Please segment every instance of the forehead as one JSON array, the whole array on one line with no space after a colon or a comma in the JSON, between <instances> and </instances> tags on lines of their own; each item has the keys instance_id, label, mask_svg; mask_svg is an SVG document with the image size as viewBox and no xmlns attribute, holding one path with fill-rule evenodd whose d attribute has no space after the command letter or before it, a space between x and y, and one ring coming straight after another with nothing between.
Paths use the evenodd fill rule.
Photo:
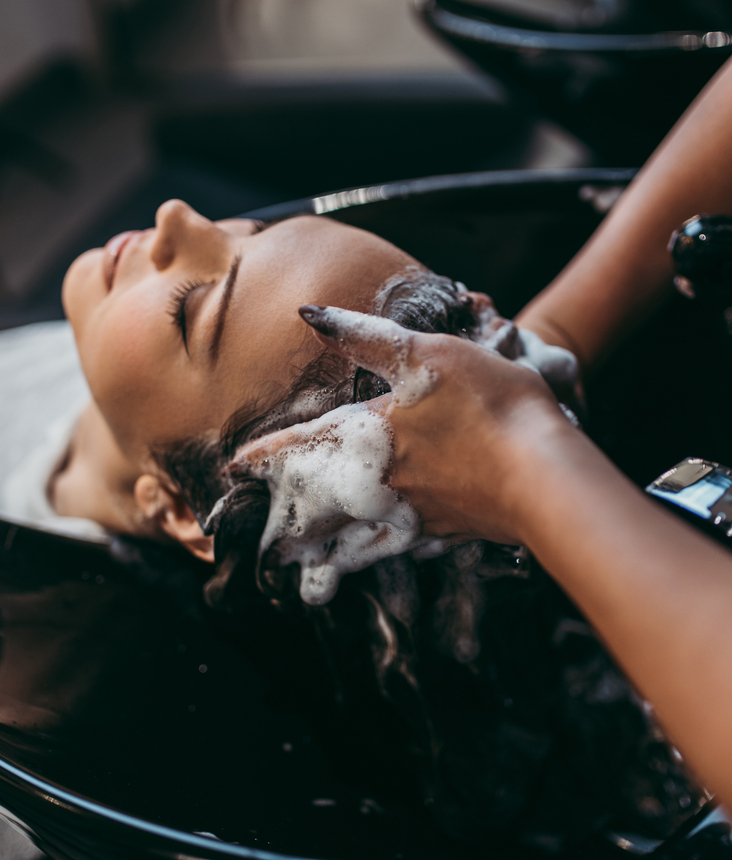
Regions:
<instances>
[{"instance_id":1,"label":"forehead","mask_svg":"<svg viewBox=\"0 0 732 860\"><path fill-rule=\"evenodd\" d=\"M381 258L393 259L397 257L409 259L408 255L386 240L373 233L354 226L342 223L326 216L310 215L301 215L268 225L264 229L264 233L259 236L262 245L269 242L276 243L283 255L293 252L301 252L307 248L314 251L321 251L323 260L328 259L328 265L339 262L347 267L355 263L376 262Z\"/></svg>"},{"instance_id":2,"label":"forehead","mask_svg":"<svg viewBox=\"0 0 732 860\"><path fill-rule=\"evenodd\" d=\"M373 234L320 217L308 217L281 223L267 230L254 258L243 258L241 286L232 299L221 351L230 404L237 393L254 398L263 386L273 384L277 387L289 384L296 373L322 349L296 311L303 304L335 305L365 312L371 310L376 294L389 278L416 262L407 254Z\"/></svg>"},{"instance_id":3,"label":"forehead","mask_svg":"<svg viewBox=\"0 0 732 860\"><path fill-rule=\"evenodd\" d=\"M386 279L417 261L389 242L370 232L320 216L299 216L270 226L260 238L257 253L242 261L254 268L261 262L268 266L271 279L281 276L286 278L279 285L284 293L299 288L312 288L324 298L331 297L335 300L351 300L363 305L364 300L369 303L362 309L368 310L375 294ZM270 297L276 301L277 292Z\"/></svg>"}]
</instances>

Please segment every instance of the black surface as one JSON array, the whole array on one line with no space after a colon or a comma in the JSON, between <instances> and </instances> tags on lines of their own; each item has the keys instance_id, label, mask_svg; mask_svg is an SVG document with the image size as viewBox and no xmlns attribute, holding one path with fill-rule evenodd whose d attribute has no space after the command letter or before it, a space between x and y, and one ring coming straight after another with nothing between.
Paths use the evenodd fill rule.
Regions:
<instances>
[{"instance_id":1,"label":"black surface","mask_svg":"<svg viewBox=\"0 0 732 860\"><path fill-rule=\"evenodd\" d=\"M159 106L153 128L157 147L164 158L176 158L226 171L231 176L289 192L289 199L347 187L436 174L522 167L530 146L536 115L510 100L496 81L470 81L460 77L422 74L404 75L343 76L300 84L284 83L245 84L226 78L193 81L164 89L156 97Z\"/></svg>"},{"instance_id":2,"label":"black surface","mask_svg":"<svg viewBox=\"0 0 732 860\"><path fill-rule=\"evenodd\" d=\"M357 763L364 757L363 739L341 737L327 671L310 625L298 624L263 606L234 628L219 617L208 617L200 601L201 576L185 557L165 557L157 548L141 563L136 549L118 547L111 557L103 550L6 526L0 527L0 541L4 542L0 587L4 640L0 710L4 717L0 745L4 761L55 785L171 829L214 832L220 839L290 854L367 857L390 846L389 855L444 857L449 851L418 802L404 805L402 779L394 758L399 742L367 751L377 758L359 766L366 774L356 786L343 757L332 758L334 748ZM36 788L26 783L22 798L4 788L1 801L56 840L68 828L69 842L82 849L85 828L95 829L93 810L79 806L71 816L42 800ZM101 842L137 841L135 825L116 836L113 828L102 829ZM372 774L390 758L389 780L375 779ZM363 722L385 722L377 707ZM149 827L142 835L148 850L156 842ZM100 845L89 857L108 856ZM3 780L13 785L13 773L5 770Z\"/></svg>"}]
</instances>

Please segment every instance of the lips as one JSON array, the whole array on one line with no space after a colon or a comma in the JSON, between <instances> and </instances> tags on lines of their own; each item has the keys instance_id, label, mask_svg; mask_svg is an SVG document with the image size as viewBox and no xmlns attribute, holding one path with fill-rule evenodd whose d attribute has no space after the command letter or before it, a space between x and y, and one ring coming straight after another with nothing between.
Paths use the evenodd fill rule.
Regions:
<instances>
[{"instance_id":1,"label":"lips","mask_svg":"<svg viewBox=\"0 0 732 860\"><path fill-rule=\"evenodd\" d=\"M122 253L124 248L131 238L141 231L134 230L123 232L113 237L106 243L103 254L102 267L103 276L108 290L112 289L115 273Z\"/></svg>"}]
</instances>

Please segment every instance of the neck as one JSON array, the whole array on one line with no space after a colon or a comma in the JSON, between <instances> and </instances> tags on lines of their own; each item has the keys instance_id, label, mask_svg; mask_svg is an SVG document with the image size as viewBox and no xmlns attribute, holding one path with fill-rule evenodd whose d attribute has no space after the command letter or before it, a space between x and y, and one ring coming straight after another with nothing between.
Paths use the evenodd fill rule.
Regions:
<instances>
[{"instance_id":1,"label":"neck","mask_svg":"<svg viewBox=\"0 0 732 860\"><path fill-rule=\"evenodd\" d=\"M110 531L126 533L146 534L150 525L142 521L133 499L133 486L141 470L123 452L94 402L90 401L78 420L69 444L68 452L60 468L49 481L48 494L53 507L60 516L79 517L94 520Z\"/></svg>"}]
</instances>

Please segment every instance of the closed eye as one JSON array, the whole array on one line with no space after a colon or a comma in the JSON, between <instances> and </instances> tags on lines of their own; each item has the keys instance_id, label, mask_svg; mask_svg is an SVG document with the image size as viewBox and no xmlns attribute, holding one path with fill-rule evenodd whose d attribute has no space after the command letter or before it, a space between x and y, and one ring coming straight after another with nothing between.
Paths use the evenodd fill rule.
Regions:
<instances>
[{"instance_id":1,"label":"closed eye","mask_svg":"<svg viewBox=\"0 0 732 860\"><path fill-rule=\"evenodd\" d=\"M170 296L167 312L170 317L172 322L180 331L186 351L188 352L186 320L186 306L187 300L193 291L200 287L209 285L206 282L198 280L189 280L181 283L176 286Z\"/></svg>"}]
</instances>

